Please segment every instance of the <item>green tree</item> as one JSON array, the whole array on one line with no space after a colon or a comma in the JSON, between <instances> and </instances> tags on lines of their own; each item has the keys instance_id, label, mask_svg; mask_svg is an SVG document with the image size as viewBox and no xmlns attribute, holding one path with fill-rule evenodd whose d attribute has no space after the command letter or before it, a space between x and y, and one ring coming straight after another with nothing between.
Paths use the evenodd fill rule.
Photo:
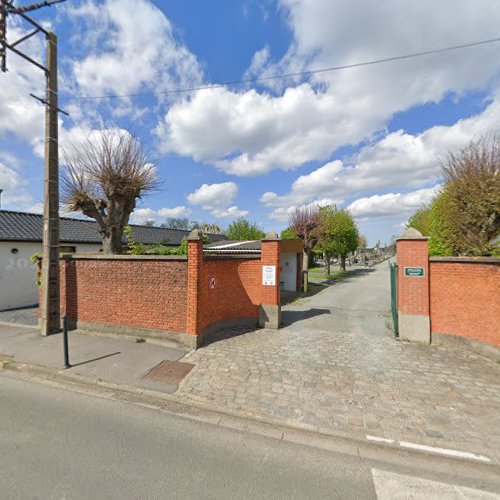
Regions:
<instances>
[{"instance_id":1,"label":"green tree","mask_svg":"<svg viewBox=\"0 0 500 500\"><path fill-rule=\"evenodd\" d=\"M341 266L342 270L346 271L345 261L349 253L353 252L358 248L359 240L359 232L356 224L350 214L346 209L339 209L332 205L320 208L320 220L318 245L326 255L339 255L341 260Z\"/></svg>"},{"instance_id":2,"label":"green tree","mask_svg":"<svg viewBox=\"0 0 500 500\"><path fill-rule=\"evenodd\" d=\"M489 255L497 253L499 249L495 242L500 234L500 134L496 136L487 136L473 142L456 154L450 153L446 161L442 166L444 177L444 187L442 200L443 238L448 247L452 248L454 255Z\"/></svg>"},{"instance_id":3,"label":"green tree","mask_svg":"<svg viewBox=\"0 0 500 500\"><path fill-rule=\"evenodd\" d=\"M226 233L229 240L243 241L252 240L259 240L264 238L265 234L261 228L255 223L251 223L246 219L242 218L238 218L229 225Z\"/></svg>"},{"instance_id":4,"label":"green tree","mask_svg":"<svg viewBox=\"0 0 500 500\"><path fill-rule=\"evenodd\" d=\"M407 225L419 230L422 234L429 237L429 255L455 256L462 255L498 255L500 251L497 241L500 233L500 136L486 137L471 143L457 154L450 153L446 161L442 166L444 178L444 185L429 205L418 210L409 220Z\"/></svg>"},{"instance_id":5,"label":"green tree","mask_svg":"<svg viewBox=\"0 0 500 500\"><path fill-rule=\"evenodd\" d=\"M294 231L291 227L289 227L282 231L280 235L281 239L297 239L298 237Z\"/></svg>"}]
</instances>

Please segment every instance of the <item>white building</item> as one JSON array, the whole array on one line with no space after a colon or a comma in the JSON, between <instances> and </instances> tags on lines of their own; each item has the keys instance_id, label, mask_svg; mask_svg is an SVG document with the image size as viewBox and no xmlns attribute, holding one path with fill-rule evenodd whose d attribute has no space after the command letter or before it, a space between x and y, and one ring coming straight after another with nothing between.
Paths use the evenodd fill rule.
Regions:
<instances>
[{"instance_id":1,"label":"white building","mask_svg":"<svg viewBox=\"0 0 500 500\"><path fill-rule=\"evenodd\" d=\"M38 304L38 288L36 284L36 267L30 258L36 253L40 254L42 250L43 216L38 214L0 210L0 310L18 308ZM61 217L60 222L60 253L80 253L101 251L102 245L97 223L90 221ZM190 231L144 226L132 226L134 230L134 238L138 243L151 244L166 244L170 246L178 246ZM225 238L221 235L208 235L211 241L215 241Z\"/></svg>"}]
</instances>

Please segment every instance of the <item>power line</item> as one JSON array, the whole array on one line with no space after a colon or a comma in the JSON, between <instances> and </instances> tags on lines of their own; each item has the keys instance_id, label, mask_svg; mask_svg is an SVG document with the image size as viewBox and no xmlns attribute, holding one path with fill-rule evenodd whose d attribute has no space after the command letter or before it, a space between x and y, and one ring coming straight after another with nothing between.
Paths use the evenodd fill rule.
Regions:
<instances>
[{"instance_id":1,"label":"power line","mask_svg":"<svg viewBox=\"0 0 500 500\"><path fill-rule=\"evenodd\" d=\"M280 79L290 78L302 76L306 76L354 68L374 65L431 55L496 43L500 42L500 37L494 38L437 49L433 49L402 55L349 64L298 72L268 76L237 80L208 85L186 88L154 92L146 92L92 96L61 96L60 99L69 100L95 100L134 97L157 95L163 95L184 93L221 88L228 86Z\"/></svg>"}]
</instances>

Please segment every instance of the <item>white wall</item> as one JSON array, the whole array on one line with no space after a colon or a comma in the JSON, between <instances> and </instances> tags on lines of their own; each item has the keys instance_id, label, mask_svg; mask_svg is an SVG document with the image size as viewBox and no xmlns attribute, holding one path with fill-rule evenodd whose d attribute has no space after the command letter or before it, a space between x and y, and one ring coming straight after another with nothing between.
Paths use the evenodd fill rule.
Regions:
<instances>
[{"instance_id":1,"label":"white wall","mask_svg":"<svg viewBox=\"0 0 500 500\"><path fill-rule=\"evenodd\" d=\"M38 302L38 288L35 282L35 266L31 261L31 255L42 252L42 247L41 243L22 242L0 242L0 310L27 306L37 304ZM101 245L95 244L69 244L63 243L64 246L75 246L78 252L95 252L100 250ZM11 249L17 249L19 253L13 254Z\"/></svg>"},{"instance_id":2,"label":"white wall","mask_svg":"<svg viewBox=\"0 0 500 500\"><path fill-rule=\"evenodd\" d=\"M283 289L289 291L296 291L297 283L297 253L281 253L281 266L282 270L280 275L280 279L283 283Z\"/></svg>"}]
</instances>

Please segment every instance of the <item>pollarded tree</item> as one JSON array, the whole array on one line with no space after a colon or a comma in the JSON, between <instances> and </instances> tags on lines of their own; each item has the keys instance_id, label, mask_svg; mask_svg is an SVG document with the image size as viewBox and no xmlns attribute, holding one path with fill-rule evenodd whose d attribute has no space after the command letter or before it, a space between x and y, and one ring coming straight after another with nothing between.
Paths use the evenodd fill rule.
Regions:
<instances>
[{"instance_id":1,"label":"pollarded tree","mask_svg":"<svg viewBox=\"0 0 500 500\"><path fill-rule=\"evenodd\" d=\"M63 199L72 211L79 212L97 221L103 242L103 252L107 254L121 254L124 227L128 225L130 216L136 206L137 201L157 185L157 179L155 166L147 158L141 142L125 131L116 129L108 129L95 136L88 137L81 145L64 152L64 162L66 169L63 179Z\"/></svg>"},{"instance_id":2,"label":"pollarded tree","mask_svg":"<svg viewBox=\"0 0 500 500\"><path fill-rule=\"evenodd\" d=\"M358 248L359 242L359 232L356 224L349 212L345 209L337 209L334 205L320 208L320 213L321 223L319 232L320 236L319 242L323 251L330 255L339 255L341 260L341 266L342 270L346 271L346 259L349 253L353 252Z\"/></svg>"},{"instance_id":3,"label":"pollarded tree","mask_svg":"<svg viewBox=\"0 0 500 500\"><path fill-rule=\"evenodd\" d=\"M307 292L308 288L308 279L309 257L311 252L316 245L318 238L318 232L317 232L320 222L319 209L315 206L308 206L304 207L298 207L292 212L289 218L289 229L299 238L304 242L303 257L303 265L304 281L303 279L304 292Z\"/></svg>"}]
</instances>

